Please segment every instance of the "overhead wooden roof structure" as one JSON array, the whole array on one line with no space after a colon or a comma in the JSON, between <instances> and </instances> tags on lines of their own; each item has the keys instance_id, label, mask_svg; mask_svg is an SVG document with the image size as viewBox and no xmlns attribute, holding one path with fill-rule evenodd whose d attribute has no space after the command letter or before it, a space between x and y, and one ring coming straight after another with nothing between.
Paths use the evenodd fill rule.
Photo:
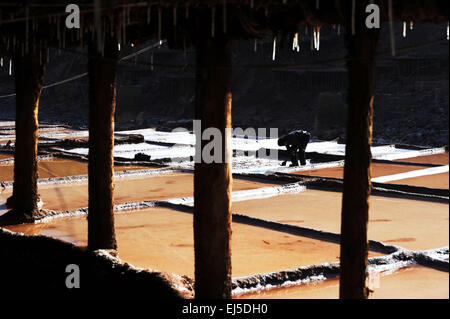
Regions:
<instances>
[{"instance_id":1,"label":"overhead wooden roof structure","mask_svg":"<svg viewBox=\"0 0 450 319\"><path fill-rule=\"evenodd\" d=\"M67 1L23 1L19 3L7 0L0 3L0 57L11 57L14 62L16 90L16 131L14 187L11 202L14 209L1 217L11 216L14 212L29 222L39 213L37 206L37 116L40 93L42 89L45 65L42 58L43 50L50 47L61 48L89 46L89 186L88 249L116 249L113 207L113 172L114 118L116 95L116 66L118 59L118 47L139 44L151 39L166 40L171 48L178 49L193 45L196 50L196 101L194 118L202 121L202 131L213 126L221 132L222 163L208 163L202 159L195 163L194 190L195 293L197 298L231 298L231 167L227 151L226 129L231 127L231 104L232 40L236 38L261 38L269 34L291 42L302 24L318 29L322 24L343 24L346 30L345 41L348 52L347 64L349 81L348 94L348 113L341 228L340 298L367 298L368 291L366 283L368 242L367 229L371 185L370 178L374 80L379 29L368 29L365 24L366 6L371 3L379 4L381 21L404 21L416 23L448 23L448 0L241 0L202 0L194 1L178 0L156 1L116 0L112 1L78 0L81 16L80 29L65 27ZM207 143L197 135L197 142L201 154Z\"/></svg>"},{"instance_id":2,"label":"overhead wooden roof structure","mask_svg":"<svg viewBox=\"0 0 450 319\"><path fill-rule=\"evenodd\" d=\"M182 0L151 0L147 1L127 0L113 0L105 2L96 7L93 0L81 0L76 2L80 9L81 29L69 29L65 27L65 20L69 13L65 12L67 1L61 0L46 1L32 0L22 2L7 0L0 3L0 55L5 56L10 55L12 51L30 49L42 42L45 46L61 48L86 45L96 31L96 10L99 17L99 32L112 34L122 46L141 43L150 39L167 39L170 47L179 49L190 45L201 32L213 36L224 33L235 38L261 38L268 34L280 34L281 38L292 40L300 25L317 26L325 24L345 24L345 11L352 7L352 0ZM442 0L381 0L373 2L380 6L381 21L404 21L418 23L428 22L441 23L448 21L448 1ZM208 18L207 23L200 23L200 16ZM353 12L354 15L366 15L366 12ZM209 24L208 28L203 27Z\"/></svg>"}]
</instances>

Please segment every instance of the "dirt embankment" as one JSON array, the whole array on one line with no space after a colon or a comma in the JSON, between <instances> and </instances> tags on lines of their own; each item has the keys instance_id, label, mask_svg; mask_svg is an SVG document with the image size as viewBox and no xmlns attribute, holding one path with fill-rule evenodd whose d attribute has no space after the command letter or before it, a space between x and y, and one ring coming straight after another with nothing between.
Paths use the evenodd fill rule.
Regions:
<instances>
[{"instance_id":1,"label":"dirt embankment","mask_svg":"<svg viewBox=\"0 0 450 319\"><path fill-rule=\"evenodd\" d=\"M0 278L3 292L9 296L48 297L69 297L140 298L163 299L175 299L192 298L192 282L189 278L158 272L142 271L127 264L114 257L107 251L90 252L69 243L42 236L25 236L0 228ZM66 284L66 279L69 275L65 268L71 264L78 265L80 270L80 289L67 289Z\"/></svg>"}]
</instances>

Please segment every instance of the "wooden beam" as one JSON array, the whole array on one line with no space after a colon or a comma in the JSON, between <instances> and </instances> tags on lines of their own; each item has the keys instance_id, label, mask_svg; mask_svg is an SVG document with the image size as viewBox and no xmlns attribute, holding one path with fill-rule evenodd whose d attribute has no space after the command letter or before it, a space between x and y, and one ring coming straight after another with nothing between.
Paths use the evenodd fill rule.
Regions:
<instances>
[{"instance_id":1,"label":"wooden beam","mask_svg":"<svg viewBox=\"0 0 450 319\"><path fill-rule=\"evenodd\" d=\"M89 60L88 64L89 78L89 160L88 167L89 201L88 224L88 246L89 250L102 249L117 249L115 235L113 206L114 208L114 162L113 158L114 138L114 117L116 102L116 68L118 56L118 45L116 40L107 36L105 40L104 55L98 50L96 41L92 41L89 47Z\"/></svg>"},{"instance_id":2,"label":"wooden beam","mask_svg":"<svg viewBox=\"0 0 450 319\"><path fill-rule=\"evenodd\" d=\"M16 112L15 131L16 135L14 161L14 176L13 195L8 200L7 205L13 209L14 217L20 220L33 221L38 214L38 203L39 197L37 188L38 170L37 152L38 140L38 107L44 79L45 65L41 61L39 52L35 52L24 55L16 52L13 57L13 62L16 92Z\"/></svg>"},{"instance_id":3,"label":"wooden beam","mask_svg":"<svg viewBox=\"0 0 450 319\"><path fill-rule=\"evenodd\" d=\"M318 9L316 9L317 0L288 0L285 5L281 0L267 2L255 1L254 7L250 9L250 0L245 3L241 0L227 0L226 22L226 33L237 38L259 38L264 37L266 33L292 34L301 25L343 24L344 20L341 8L352 0L321 1ZM103 1L103 6L107 6L111 9L123 11L123 7L130 6L132 13L132 22L126 26L126 43L121 43L122 48L131 43L140 44L152 39L157 39L159 26L157 14L157 7L162 7L161 29L163 39L167 38L170 47L184 48L185 45L190 47L196 35L192 27L200 14L205 9L211 12L211 4L216 5L218 22L224 15L220 13L224 1L160 0L144 1L136 0L116 0ZM53 47L63 48L80 47L80 39L73 37L75 30L63 28L59 31L65 35L64 47L59 39L55 20L51 17L59 17L60 25L68 15L64 9L68 1L53 3L29 4L31 16L38 21L38 28L32 32L37 41L42 41ZM393 0L393 17L395 21L412 21L416 24L421 23L448 23L449 1L445 0ZM27 18L24 12L24 2L14 1L7 5L4 0L0 4L0 9L3 19L0 18L0 38L11 41L15 38L18 43L22 43L25 37L24 32ZM76 2L80 7L84 32L83 39L91 38L91 27L95 24L93 0L80 0ZM378 0L374 2L380 6L381 21L389 21L388 0ZM109 10L102 10L102 17L108 21L111 15ZM176 26L174 26L173 12L175 5L178 9L177 13ZM2 51L0 46L0 55L9 56L12 49ZM150 22L148 18L147 8L150 2L152 8ZM358 11L358 15L366 16L365 7ZM187 4L190 11L187 19L184 8ZM116 27L122 20L114 20L111 26ZM270 14L266 15L265 6Z\"/></svg>"},{"instance_id":4,"label":"wooden beam","mask_svg":"<svg viewBox=\"0 0 450 319\"><path fill-rule=\"evenodd\" d=\"M221 136L222 163L205 163L203 157L195 163L194 184L194 233L195 255L195 296L200 299L211 298L218 299L231 297L231 187L232 181L230 152L226 152L226 128L231 128L231 103L232 43L231 39L222 35L214 38L209 38L203 34L197 39L196 50L196 96L195 119L201 120L201 132L196 136L201 152L209 141L200 141L202 132L208 128L216 128L220 130Z\"/></svg>"},{"instance_id":5,"label":"wooden beam","mask_svg":"<svg viewBox=\"0 0 450 319\"><path fill-rule=\"evenodd\" d=\"M348 94L348 114L346 140L346 146L342 208L340 260L340 298L368 298L368 291L366 284L366 273L368 252L367 223L368 225L369 199L371 188L371 152L370 148L372 139L373 111L373 99L375 80L375 68L376 52L379 35L379 29L368 29L364 23L364 17L355 15L355 34L352 36L351 15L347 19L345 42L348 50L348 60L347 64L349 81ZM363 6L364 2L356 1L356 6ZM346 12L351 12L351 8L346 8Z\"/></svg>"}]
</instances>

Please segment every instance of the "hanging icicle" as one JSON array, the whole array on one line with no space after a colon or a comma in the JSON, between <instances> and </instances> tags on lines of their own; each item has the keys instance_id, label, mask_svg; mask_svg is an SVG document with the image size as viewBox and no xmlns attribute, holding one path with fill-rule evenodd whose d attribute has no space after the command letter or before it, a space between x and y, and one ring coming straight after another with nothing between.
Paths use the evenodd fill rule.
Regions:
<instances>
[{"instance_id":1,"label":"hanging icicle","mask_svg":"<svg viewBox=\"0 0 450 319\"><path fill-rule=\"evenodd\" d=\"M298 33L295 33L293 38L292 45L292 51L295 51L297 46L297 39Z\"/></svg>"},{"instance_id":2,"label":"hanging icicle","mask_svg":"<svg viewBox=\"0 0 450 319\"><path fill-rule=\"evenodd\" d=\"M3 58L0 58L0 67L3 67Z\"/></svg>"},{"instance_id":3,"label":"hanging icicle","mask_svg":"<svg viewBox=\"0 0 450 319\"><path fill-rule=\"evenodd\" d=\"M395 48L395 38L393 22L393 7L392 0L389 0L388 3L388 14L390 30L391 48L392 56L394 56L396 55Z\"/></svg>"},{"instance_id":4,"label":"hanging icicle","mask_svg":"<svg viewBox=\"0 0 450 319\"><path fill-rule=\"evenodd\" d=\"M10 59L9 64L9 74L11 77L12 73L12 59Z\"/></svg>"},{"instance_id":5,"label":"hanging icicle","mask_svg":"<svg viewBox=\"0 0 450 319\"><path fill-rule=\"evenodd\" d=\"M293 42L292 50L295 51L295 49L298 53L300 51L299 42L299 34L297 31L294 35Z\"/></svg>"},{"instance_id":6,"label":"hanging icicle","mask_svg":"<svg viewBox=\"0 0 450 319\"><path fill-rule=\"evenodd\" d=\"M278 36L274 36L273 41L273 49L272 60L275 61L276 53L277 37Z\"/></svg>"},{"instance_id":7,"label":"hanging icicle","mask_svg":"<svg viewBox=\"0 0 450 319\"><path fill-rule=\"evenodd\" d=\"M407 21L403 21L403 34L402 32L403 38L406 38L407 27L406 22Z\"/></svg>"},{"instance_id":8,"label":"hanging icicle","mask_svg":"<svg viewBox=\"0 0 450 319\"><path fill-rule=\"evenodd\" d=\"M257 39L254 39L254 52L257 52Z\"/></svg>"},{"instance_id":9,"label":"hanging icicle","mask_svg":"<svg viewBox=\"0 0 450 319\"><path fill-rule=\"evenodd\" d=\"M118 46L119 52L120 50L122 42L121 44L122 37L121 32L122 27L121 29L120 18L119 21L116 25L116 35Z\"/></svg>"},{"instance_id":10,"label":"hanging icicle","mask_svg":"<svg viewBox=\"0 0 450 319\"><path fill-rule=\"evenodd\" d=\"M319 36L318 27L316 27L314 31L315 35L315 39L314 46L317 51L319 50Z\"/></svg>"},{"instance_id":11,"label":"hanging icicle","mask_svg":"<svg viewBox=\"0 0 450 319\"><path fill-rule=\"evenodd\" d=\"M214 38L215 36L215 14L216 16L215 12L216 10L215 6L212 6L211 9L211 37Z\"/></svg>"},{"instance_id":12,"label":"hanging icicle","mask_svg":"<svg viewBox=\"0 0 450 319\"><path fill-rule=\"evenodd\" d=\"M313 33L314 47L315 50L319 50L318 30L318 27L314 27Z\"/></svg>"},{"instance_id":13,"label":"hanging icicle","mask_svg":"<svg viewBox=\"0 0 450 319\"><path fill-rule=\"evenodd\" d=\"M447 40L449 40L449 22L447 25Z\"/></svg>"},{"instance_id":14,"label":"hanging icicle","mask_svg":"<svg viewBox=\"0 0 450 319\"><path fill-rule=\"evenodd\" d=\"M319 51L320 49L320 31L321 27L319 26L317 26L316 29L317 29L316 34L316 50Z\"/></svg>"},{"instance_id":15,"label":"hanging icicle","mask_svg":"<svg viewBox=\"0 0 450 319\"><path fill-rule=\"evenodd\" d=\"M410 21L410 30L413 30L413 21Z\"/></svg>"}]
</instances>

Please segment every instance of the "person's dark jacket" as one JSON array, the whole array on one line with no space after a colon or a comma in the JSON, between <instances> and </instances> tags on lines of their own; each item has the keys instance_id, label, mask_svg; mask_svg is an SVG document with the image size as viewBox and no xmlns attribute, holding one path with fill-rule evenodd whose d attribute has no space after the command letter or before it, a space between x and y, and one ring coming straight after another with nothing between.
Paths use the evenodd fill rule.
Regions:
<instances>
[{"instance_id":1,"label":"person's dark jacket","mask_svg":"<svg viewBox=\"0 0 450 319\"><path fill-rule=\"evenodd\" d=\"M308 143L311 137L310 133L306 131L302 130L291 131L290 133L279 138L278 143L280 145L284 145L286 141L287 143L287 147L288 151L300 149L298 150L305 150Z\"/></svg>"}]
</instances>

